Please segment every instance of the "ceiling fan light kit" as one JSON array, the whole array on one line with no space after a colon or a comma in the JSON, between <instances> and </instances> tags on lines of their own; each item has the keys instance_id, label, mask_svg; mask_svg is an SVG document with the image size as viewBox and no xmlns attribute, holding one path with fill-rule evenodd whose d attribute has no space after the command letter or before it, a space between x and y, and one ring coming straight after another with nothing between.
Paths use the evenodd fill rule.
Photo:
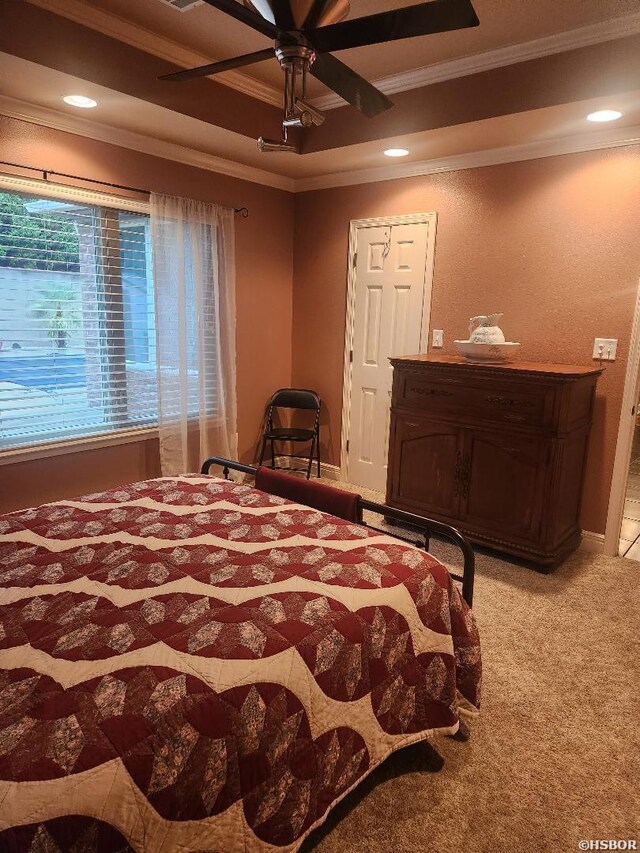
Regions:
<instances>
[{"instance_id":1,"label":"ceiling fan light kit","mask_svg":"<svg viewBox=\"0 0 640 853\"><path fill-rule=\"evenodd\" d=\"M362 46L478 26L479 22L471 0L435 0L345 21L350 11L349 0L242 0L204 0L207 4L231 16L272 40L275 46L260 51L163 76L165 80L182 81L211 75L276 57L284 73L284 103L281 141L258 138L258 148L262 151L297 151L287 140L288 128L307 128L321 125L326 117L306 102L306 80L308 72L365 115L371 118L392 107L393 103L386 95L335 57L332 52ZM174 5L182 7L179 0Z\"/></svg>"},{"instance_id":2,"label":"ceiling fan light kit","mask_svg":"<svg viewBox=\"0 0 640 853\"><path fill-rule=\"evenodd\" d=\"M297 149L294 145L290 144L286 141L286 136L283 136L283 140L275 140L260 136L257 141L258 150L262 152L286 152L297 153Z\"/></svg>"}]
</instances>

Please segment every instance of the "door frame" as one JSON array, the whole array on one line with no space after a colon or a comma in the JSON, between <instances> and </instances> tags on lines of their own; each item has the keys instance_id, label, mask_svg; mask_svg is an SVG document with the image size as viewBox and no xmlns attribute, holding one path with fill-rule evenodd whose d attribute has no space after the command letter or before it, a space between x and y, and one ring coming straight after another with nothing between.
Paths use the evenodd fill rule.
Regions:
<instances>
[{"instance_id":1,"label":"door frame","mask_svg":"<svg viewBox=\"0 0 640 853\"><path fill-rule=\"evenodd\" d=\"M348 480L348 459L347 442L350 430L352 375L352 364L350 356L353 346L355 319L356 274L355 259L357 246L358 230L362 228L380 227L397 225L428 224L428 228L423 297L423 306L420 343L420 352L427 352L429 336L429 327L435 258L435 251L437 220L437 212L423 212L393 216L386 216L351 220L349 228L347 290L343 378L341 437L340 480Z\"/></svg>"},{"instance_id":2,"label":"door frame","mask_svg":"<svg viewBox=\"0 0 640 853\"><path fill-rule=\"evenodd\" d=\"M621 410L617 438L613 472L603 547L603 554L610 556L618 555L620 531L623 517L629 466L632 450L640 389L640 282L637 289L634 313L632 322Z\"/></svg>"}]
</instances>

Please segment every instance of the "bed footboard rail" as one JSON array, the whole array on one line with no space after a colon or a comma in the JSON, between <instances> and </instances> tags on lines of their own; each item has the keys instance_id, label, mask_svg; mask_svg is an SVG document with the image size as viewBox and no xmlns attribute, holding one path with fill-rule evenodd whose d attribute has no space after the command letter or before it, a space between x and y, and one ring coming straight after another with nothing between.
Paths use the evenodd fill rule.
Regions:
<instances>
[{"instance_id":1,"label":"bed footboard rail","mask_svg":"<svg viewBox=\"0 0 640 853\"><path fill-rule=\"evenodd\" d=\"M254 476L257 471L256 467L220 457L209 457L203 464L200 472L204 475L208 475L211 465L217 465L223 467L223 477L228 480L230 470L234 470Z\"/></svg>"},{"instance_id":2,"label":"bed footboard rail","mask_svg":"<svg viewBox=\"0 0 640 853\"><path fill-rule=\"evenodd\" d=\"M471 608L473 600L475 569L475 555L471 544L461 532L454 527L436 520L406 512L383 504L367 500L361 497L358 502L359 516L359 523L369 528L405 541L429 552L431 539L434 535L450 542L461 550L463 558L462 575L450 571L451 577L462 584L462 596ZM202 466L201 473L207 475L213 465L222 467L224 479L228 479L231 469L255 477L258 468L235 461L216 456L206 459ZM367 523L363 519L363 510L378 514L389 520L411 528L423 538L410 538Z\"/></svg>"},{"instance_id":3,"label":"bed footboard rail","mask_svg":"<svg viewBox=\"0 0 640 853\"><path fill-rule=\"evenodd\" d=\"M463 559L463 565L462 576L450 571L451 577L462 584L462 595L468 605L472 606L474 586L475 568L475 555L471 544L457 528L427 517L420 516L379 503L360 498L359 503L360 511L367 510L383 516L385 521L390 520L395 521L412 528L422 535L423 540L402 536L367 523L361 520L361 523L368 527L411 543L429 553L432 534L452 543L462 551Z\"/></svg>"}]
</instances>

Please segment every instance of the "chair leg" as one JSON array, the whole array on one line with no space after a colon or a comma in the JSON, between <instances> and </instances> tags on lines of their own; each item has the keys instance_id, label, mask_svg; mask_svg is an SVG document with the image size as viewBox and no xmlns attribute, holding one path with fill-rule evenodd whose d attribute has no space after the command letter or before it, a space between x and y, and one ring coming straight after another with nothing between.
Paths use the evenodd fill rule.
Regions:
<instances>
[{"instance_id":1,"label":"chair leg","mask_svg":"<svg viewBox=\"0 0 640 853\"><path fill-rule=\"evenodd\" d=\"M309 481L313 460L315 453L315 435L311 442L311 446L309 452L307 471L306 477Z\"/></svg>"},{"instance_id":2,"label":"chair leg","mask_svg":"<svg viewBox=\"0 0 640 853\"><path fill-rule=\"evenodd\" d=\"M275 459L274 444L274 440L272 439L270 440L271 450L271 465L272 469L275 469Z\"/></svg>"},{"instance_id":3,"label":"chair leg","mask_svg":"<svg viewBox=\"0 0 640 853\"><path fill-rule=\"evenodd\" d=\"M318 426L318 429L316 439L317 461L317 477L320 478L321 474L320 450L320 430Z\"/></svg>"},{"instance_id":4,"label":"chair leg","mask_svg":"<svg viewBox=\"0 0 640 853\"><path fill-rule=\"evenodd\" d=\"M266 449L267 439L265 435L263 438L261 450L259 460L258 466L262 465Z\"/></svg>"}]
</instances>

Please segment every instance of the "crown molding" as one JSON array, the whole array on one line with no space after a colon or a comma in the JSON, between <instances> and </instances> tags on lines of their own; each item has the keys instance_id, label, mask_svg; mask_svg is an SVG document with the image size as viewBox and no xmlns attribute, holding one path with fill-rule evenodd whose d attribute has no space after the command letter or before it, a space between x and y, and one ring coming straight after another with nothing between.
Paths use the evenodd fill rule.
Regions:
<instances>
[{"instance_id":1,"label":"crown molding","mask_svg":"<svg viewBox=\"0 0 640 853\"><path fill-rule=\"evenodd\" d=\"M155 139L138 133L117 128L0 95L0 115L28 122L138 151L149 155L293 193L393 180L543 158L640 144L640 126L587 132L574 136L477 151L430 160L295 179L248 166L173 143Z\"/></svg>"},{"instance_id":2,"label":"crown molding","mask_svg":"<svg viewBox=\"0 0 640 853\"><path fill-rule=\"evenodd\" d=\"M138 151L142 153L191 166L242 180L292 192L296 185L293 179L251 166L246 165L167 141L157 139L132 131L122 129L83 118L64 114L52 109L4 96L0 96L0 114L8 117Z\"/></svg>"},{"instance_id":3,"label":"crown molding","mask_svg":"<svg viewBox=\"0 0 640 853\"><path fill-rule=\"evenodd\" d=\"M632 145L640 144L640 125L617 130L599 131L561 138L520 144L499 148L475 151L453 156L418 162L345 172L295 180L295 193L300 192L386 181L502 164Z\"/></svg>"},{"instance_id":4,"label":"crown molding","mask_svg":"<svg viewBox=\"0 0 640 853\"><path fill-rule=\"evenodd\" d=\"M377 88L387 95L423 87L493 69L634 35L640 33L640 11L598 23L562 32L531 41L492 50L412 70L372 81ZM312 104L323 111L345 105L346 101L332 93L312 100Z\"/></svg>"},{"instance_id":5,"label":"crown molding","mask_svg":"<svg viewBox=\"0 0 640 853\"><path fill-rule=\"evenodd\" d=\"M28 0L31 4L68 19L184 68L196 67L213 61L211 56L206 56L112 13L96 7L84 0ZM240 72L233 70L216 75L216 81L236 90L274 106L282 107L282 91Z\"/></svg>"}]
</instances>

